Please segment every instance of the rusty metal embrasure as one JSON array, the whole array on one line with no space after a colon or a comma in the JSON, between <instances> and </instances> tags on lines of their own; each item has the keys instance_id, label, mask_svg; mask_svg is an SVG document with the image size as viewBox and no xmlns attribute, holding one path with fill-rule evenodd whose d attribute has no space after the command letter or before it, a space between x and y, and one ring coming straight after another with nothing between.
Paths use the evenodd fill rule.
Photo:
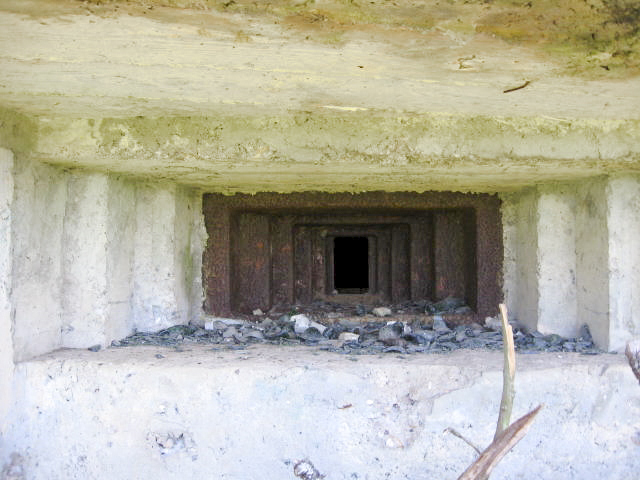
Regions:
<instances>
[{"instance_id":1,"label":"rusty metal embrasure","mask_svg":"<svg viewBox=\"0 0 640 480\"><path fill-rule=\"evenodd\" d=\"M204 213L209 239L204 258L203 274L206 291L205 312L218 315L248 313L257 308L267 312L270 308L309 304L317 300L339 303L376 305L401 303L406 301L437 300L450 296L464 299L478 317L493 315L501 299L499 280L502 266L502 236L498 197L485 194L437 193L396 193L373 192L361 194L340 194L318 193L235 195L208 194L204 196Z\"/></svg>"}]
</instances>

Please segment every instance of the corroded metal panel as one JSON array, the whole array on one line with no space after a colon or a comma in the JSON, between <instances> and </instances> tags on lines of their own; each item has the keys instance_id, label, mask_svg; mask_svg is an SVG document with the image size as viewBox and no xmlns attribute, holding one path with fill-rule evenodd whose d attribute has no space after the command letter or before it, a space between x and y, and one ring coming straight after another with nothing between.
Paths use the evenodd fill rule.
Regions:
<instances>
[{"instance_id":1,"label":"corroded metal panel","mask_svg":"<svg viewBox=\"0 0 640 480\"><path fill-rule=\"evenodd\" d=\"M230 197L214 194L204 195L204 211L209 239L203 264L203 274L206 291L205 311L216 314L248 313L255 308L265 309L308 304L317 300L345 303L380 304L439 300L447 296L461 297L480 317L494 314L501 298L500 279L502 255L502 236L499 211L500 203L496 196L452 193L395 193L373 192L362 194L327 194L323 193L235 195ZM336 291L334 283L334 239L341 236L366 237L369 283L357 293Z\"/></svg>"}]
</instances>

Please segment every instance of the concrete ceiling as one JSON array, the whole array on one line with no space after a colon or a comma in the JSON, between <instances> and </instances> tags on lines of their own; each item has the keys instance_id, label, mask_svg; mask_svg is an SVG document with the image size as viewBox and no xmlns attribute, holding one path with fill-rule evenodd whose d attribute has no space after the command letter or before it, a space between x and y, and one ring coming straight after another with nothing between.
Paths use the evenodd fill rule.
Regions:
<instances>
[{"instance_id":1,"label":"concrete ceiling","mask_svg":"<svg viewBox=\"0 0 640 480\"><path fill-rule=\"evenodd\" d=\"M203 0L125 1L0 1L0 142L21 154L59 165L162 178L217 191L370 190L444 190L502 191L536 183L616 172L638 171L640 164L640 9L633 0L518 1L401 1L391 2L337 1L216 2Z\"/></svg>"}]
</instances>

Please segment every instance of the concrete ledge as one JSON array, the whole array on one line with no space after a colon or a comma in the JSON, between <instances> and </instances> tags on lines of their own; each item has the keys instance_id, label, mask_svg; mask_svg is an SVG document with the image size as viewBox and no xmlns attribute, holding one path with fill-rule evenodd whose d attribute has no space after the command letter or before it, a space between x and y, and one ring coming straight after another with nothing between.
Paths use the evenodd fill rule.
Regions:
<instances>
[{"instance_id":1,"label":"concrete ledge","mask_svg":"<svg viewBox=\"0 0 640 480\"><path fill-rule=\"evenodd\" d=\"M471 448L443 429L453 427L483 448L490 442L496 421L501 388L501 352L464 351L443 355L342 356L312 349L253 346L244 350L191 346L182 351L152 347L110 349L96 353L73 350L60 351L16 365L12 422L0 444L1 465L14 453L21 455L27 479L193 478L246 479L252 478L293 479L293 462L307 457L329 479L455 479L476 456ZM540 403L546 404L526 438L501 462L492 479L534 479L547 478L614 479L633 478L640 468L640 389L622 355L589 356L547 354L518 357L516 417Z\"/></svg>"}]
</instances>

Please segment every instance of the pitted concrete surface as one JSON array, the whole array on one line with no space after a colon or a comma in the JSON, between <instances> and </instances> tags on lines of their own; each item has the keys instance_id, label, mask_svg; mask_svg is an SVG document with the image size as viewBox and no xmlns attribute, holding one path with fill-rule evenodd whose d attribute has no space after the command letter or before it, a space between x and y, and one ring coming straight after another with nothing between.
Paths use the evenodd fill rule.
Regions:
<instances>
[{"instance_id":1,"label":"pitted concrete surface","mask_svg":"<svg viewBox=\"0 0 640 480\"><path fill-rule=\"evenodd\" d=\"M223 193L271 191L410 191L447 190L492 192L514 190L529 185L638 171L640 92L635 26L636 11L624 1L510 2L384 2L298 1L244 2L182 1L0 2L0 145L45 163L172 181Z\"/></svg>"},{"instance_id":2,"label":"pitted concrete surface","mask_svg":"<svg viewBox=\"0 0 640 480\"><path fill-rule=\"evenodd\" d=\"M451 426L482 447L490 443L496 423L502 380L502 352L463 351L444 355L391 355L353 357L304 348L253 346L240 350L194 346L179 350L151 347L109 349L98 352L63 350L16 365L15 389L22 394L13 411L14 423L2 440L3 463L14 453L20 454L29 479L116 478L202 478L241 479L264 477L276 479L293 479L293 466L298 459L309 459L320 472L333 479L455 479L475 458L474 450L444 430ZM622 355L581 356L573 354L518 355L514 419L541 403L545 405L526 437L505 457L492 478L631 479L640 467L639 445L640 389Z\"/></svg>"}]
</instances>

